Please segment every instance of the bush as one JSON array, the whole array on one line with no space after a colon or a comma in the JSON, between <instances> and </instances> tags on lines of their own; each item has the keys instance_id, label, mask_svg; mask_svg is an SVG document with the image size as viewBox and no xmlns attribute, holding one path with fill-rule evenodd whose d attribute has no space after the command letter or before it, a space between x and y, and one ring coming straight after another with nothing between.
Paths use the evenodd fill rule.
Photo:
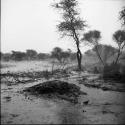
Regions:
<instances>
[{"instance_id":1,"label":"bush","mask_svg":"<svg viewBox=\"0 0 125 125\"><path fill-rule=\"evenodd\" d=\"M121 69L121 81L124 82L125 82L125 66L122 66Z\"/></svg>"},{"instance_id":2,"label":"bush","mask_svg":"<svg viewBox=\"0 0 125 125\"><path fill-rule=\"evenodd\" d=\"M119 64L115 64L113 63L109 65L105 65L103 71L103 78L106 79L119 80L121 80L120 65Z\"/></svg>"}]
</instances>

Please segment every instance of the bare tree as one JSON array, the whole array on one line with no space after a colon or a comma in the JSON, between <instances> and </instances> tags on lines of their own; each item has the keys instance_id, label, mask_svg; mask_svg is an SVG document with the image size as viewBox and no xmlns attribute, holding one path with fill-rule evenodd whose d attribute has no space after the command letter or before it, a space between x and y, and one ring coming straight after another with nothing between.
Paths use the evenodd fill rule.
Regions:
<instances>
[{"instance_id":1,"label":"bare tree","mask_svg":"<svg viewBox=\"0 0 125 125\"><path fill-rule=\"evenodd\" d=\"M125 31L123 30L119 30L117 31L113 34L113 38L116 43L117 43L118 47L118 52L115 63L116 65L118 63L120 55L122 54L122 50L124 49L125 45Z\"/></svg>"},{"instance_id":2,"label":"bare tree","mask_svg":"<svg viewBox=\"0 0 125 125\"><path fill-rule=\"evenodd\" d=\"M61 10L59 11L63 13L61 13L62 15L62 20L57 26L57 27L59 31L60 32L62 33L62 37L67 36L72 37L75 42L77 49L77 56L78 66L79 70L81 70L81 66L82 54L80 48L80 31L83 31L84 29L85 26L86 28L85 21L84 21L78 16L80 15L77 8L78 2L75 0L60 0L60 2L54 4L54 6L57 10Z\"/></svg>"},{"instance_id":3,"label":"bare tree","mask_svg":"<svg viewBox=\"0 0 125 125\"><path fill-rule=\"evenodd\" d=\"M100 31L94 30L93 31L89 31L89 32L84 34L83 37L83 39L81 40L86 41L95 48L96 53L98 57L103 65L104 66L105 65L103 59L102 60L101 55L99 51L99 50L98 46L99 48L99 41L101 37L100 33L101 35Z\"/></svg>"}]
</instances>

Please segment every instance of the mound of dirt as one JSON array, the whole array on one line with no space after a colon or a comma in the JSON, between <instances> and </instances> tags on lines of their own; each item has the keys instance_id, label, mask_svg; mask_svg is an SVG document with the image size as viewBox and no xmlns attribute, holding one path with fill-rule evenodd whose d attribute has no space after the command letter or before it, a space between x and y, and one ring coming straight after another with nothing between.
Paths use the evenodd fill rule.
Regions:
<instances>
[{"instance_id":1,"label":"mound of dirt","mask_svg":"<svg viewBox=\"0 0 125 125\"><path fill-rule=\"evenodd\" d=\"M25 90L22 91L26 92L30 92L31 94L35 94L48 95L49 93L49 96L53 96L53 95L62 99L72 102L77 103L78 101L78 100L79 95L83 94L86 95L87 95L87 94L81 91L80 92L80 87L79 87L74 84L68 83L63 81L55 80L51 80L53 81L49 81L42 83L39 84L25 89Z\"/></svg>"}]
</instances>

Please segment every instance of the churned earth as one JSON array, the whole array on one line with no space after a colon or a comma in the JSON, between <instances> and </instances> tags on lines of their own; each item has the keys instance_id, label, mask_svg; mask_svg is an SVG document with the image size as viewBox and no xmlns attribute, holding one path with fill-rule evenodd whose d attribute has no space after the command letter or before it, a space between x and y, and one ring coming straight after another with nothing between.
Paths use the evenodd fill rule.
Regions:
<instances>
[{"instance_id":1,"label":"churned earth","mask_svg":"<svg viewBox=\"0 0 125 125\"><path fill-rule=\"evenodd\" d=\"M87 73L85 72L80 74L77 72L73 71L67 76L69 77L53 77L48 80L48 79L43 78L34 80L34 81L24 83L8 84L3 80L1 84L1 123L4 124L59 124L121 124L125 123L125 118L124 120L125 114L125 100L124 102L125 97L125 93L124 89L117 91L117 89L113 89L110 87L106 87L109 89L103 89L100 87L90 87L91 83L95 83L96 85L96 81L100 84L105 84L104 81L98 80L98 76L97 74L93 74ZM67 100L64 98L60 98L56 95L50 94L49 98L48 95L44 95L40 94L37 95L24 92L25 89L50 81L54 81L55 79L62 82L66 82L69 84L75 84L75 85L80 87L80 91L88 94L79 94L77 103L74 103L69 100ZM9 70L9 66L8 69L2 70L1 74L4 73ZM10 71L11 73L12 71L12 66ZM35 72L35 68L33 68L34 73ZM87 78L86 80L83 78ZM89 84L88 86L85 84ZM15 70L17 70L16 67ZM19 69L18 72L20 72ZM91 81L94 80L93 82Z\"/></svg>"}]
</instances>

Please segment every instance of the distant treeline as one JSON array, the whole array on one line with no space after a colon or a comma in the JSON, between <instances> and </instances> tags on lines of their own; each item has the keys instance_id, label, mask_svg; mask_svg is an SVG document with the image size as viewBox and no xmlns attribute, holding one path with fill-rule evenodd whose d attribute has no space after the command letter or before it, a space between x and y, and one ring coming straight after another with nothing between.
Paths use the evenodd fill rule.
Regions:
<instances>
[{"instance_id":1,"label":"distant treeline","mask_svg":"<svg viewBox=\"0 0 125 125\"><path fill-rule=\"evenodd\" d=\"M26 52L16 51L12 51L9 53L4 53L0 52L0 54L1 60L6 61L12 61L10 60L16 61L31 60L43 60L52 58L56 58L59 62L60 61L64 58L70 58L71 60L75 60L76 58L76 53L72 52L69 48L67 51L65 51L59 47L55 47L55 49L54 47L51 53L39 53L35 50L31 49L27 49Z\"/></svg>"}]
</instances>

